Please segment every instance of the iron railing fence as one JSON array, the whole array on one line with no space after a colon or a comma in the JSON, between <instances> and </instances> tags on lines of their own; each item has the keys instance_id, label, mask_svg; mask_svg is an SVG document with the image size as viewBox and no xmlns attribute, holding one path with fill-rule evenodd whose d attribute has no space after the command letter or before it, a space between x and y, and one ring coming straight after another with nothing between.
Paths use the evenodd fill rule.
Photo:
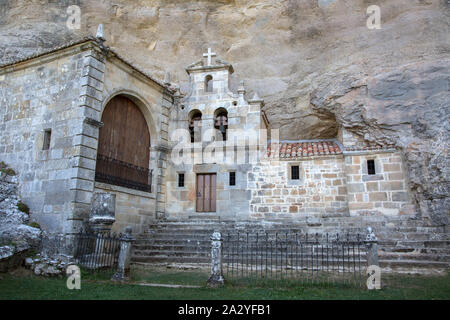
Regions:
<instances>
[{"instance_id":1,"label":"iron railing fence","mask_svg":"<svg viewBox=\"0 0 450 320\"><path fill-rule=\"evenodd\" d=\"M120 250L120 240L123 234L118 234L107 232L84 232L82 231L75 236L75 241L76 245L75 249L74 258L77 264L78 265L90 271L98 270L117 269L118 261Z\"/></svg>"},{"instance_id":2,"label":"iron railing fence","mask_svg":"<svg viewBox=\"0 0 450 320\"><path fill-rule=\"evenodd\" d=\"M362 274L365 270L366 250L363 237L359 234L350 235L330 234L273 233L265 232L248 232L244 233L228 233L223 236L223 270L225 279L254 280L273 280L277 282L284 279L290 282L313 283L341 283L361 287L362 283Z\"/></svg>"},{"instance_id":3,"label":"iron railing fence","mask_svg":"<svg viewBox=\"0 0 450 320\"><path fill-rule=\"evenodd\" d=\"M97 159L97 165L95 177L96 181L143 191L147 192L151 192L152 178L152 170L108 157L104 155L98 154Z\"/></svg>"}]
</instances>

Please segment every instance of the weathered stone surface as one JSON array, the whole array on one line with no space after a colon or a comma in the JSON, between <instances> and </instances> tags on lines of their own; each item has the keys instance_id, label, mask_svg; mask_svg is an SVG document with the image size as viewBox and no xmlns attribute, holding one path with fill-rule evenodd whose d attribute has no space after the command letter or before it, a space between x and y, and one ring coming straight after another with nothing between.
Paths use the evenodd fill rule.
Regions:
<instances>
[{"instance_id":1,"label":"weathered stone surface","mask_svg":"<svg viewBox=\"0 0 450 320\"><path fill-rule=\"evenodd\" d=\"M26 267L33 271L35 275L47 277L51 277L64 275L67 267L68 266L73 263L72 259L68 257L61 255L50 257L39 254L32 258L25 258L25 267Z\"/></svg>"},{"instance_id":2,"label":"weathered stone surface","mask_svg":"<svg viewBox=\"0 0 450 320\"><path fill-rule=\"evenodd\" d=\"M0 172L0 244L7 244L14 247L14 252L21 252L30 248L38 248L40 244L40 239L41 231L37 228L27 225L29 218L27 213L23 212L18 209L19 199L17 195L17 178L14 176L2 174Z\"/></svg>"},{"instance_id":3,"label":"weathered stone surface","mask_svg":"<svg viewBox=\"0 0 450 320\"><path fill-rule=\"evenodd\" d=\"M99 23L105 23L106 44L128 56L161 79L170 70L172 82L180 83L182 90L187 89L187 78L183 68L210 47L220 56L233 63L236 70L232 84L236 89L239 78L246 81L249 97L257 91L266 102L265 109L272 126L281 130L281 137L286 139L309 138L328 138L335 135L339 124L367 139L394 143L403 150L412 189L422 215L438 225L448 223L449 194L448 151L448 83L449 48L448 40L449 3L444 0L381 0L375 3L381 7L381 30L369 30L366 26L366 8L372 4L364 0L339 1L335 0L249 0L193 1L181 0L127 1L123 0L77 1L81 8L81 30L71 30L66 27L68 2L3 1L0 13L0 59L5 62L14 57L22 57L60 44L81 35L94 34Z\"/></svg>"},{"instance_id":4,"label":"weathered stone surface","mask_svg":"<svg viewBox=\"0 0 450 320\"><path fill-rule=\"evenodd\" d=\"M378 141L396 145L402 150L409 177L409 184L422 215L425 219L436 224L448 224L450 203L448 197L450 190L448 149L450 140L448 103L450 99L448 88L449 69L450 59L439 61L427 61L419 63L411 63L387 72L380 72L371 76L346 81L355 82L344 89L323 87L314 93L312 101L316 109L334 113L338 121L347 129L369 141ZM402 189L393 183L381 185L390 190ZM398 169L397 166L388 165L389 169Z\"/></svg>"}]
</instances>

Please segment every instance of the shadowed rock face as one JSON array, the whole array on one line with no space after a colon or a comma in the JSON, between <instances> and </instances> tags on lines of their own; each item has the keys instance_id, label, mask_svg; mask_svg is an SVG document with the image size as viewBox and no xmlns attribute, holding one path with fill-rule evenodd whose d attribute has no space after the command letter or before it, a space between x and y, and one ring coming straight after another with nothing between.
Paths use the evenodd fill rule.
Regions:
<instances>
[{"instance_id":1,"label":"shadowed rock face","mask_svg":"<svg viewBox=\"0 0 450 320\"><path fill-rule=\"evenodd\" d=\"M198 59L209 46L222 58L233 64L235 71L231 88L236 88L240 79L245 80L249 98L256 91L266 101L265 110L273 128L280 128L281 138L288 139L330 138L335 136L339 125L370 140L389 141L402 148L410 176L410 183L422 215L439 224L448 223L449 208L448 155L448 76L450 52L449 29L450 8L446 0L378 0L376 4L381 7L381 30L368 30L366 8L374 2L367 0L232 0L215 1L150 0L58 1L58 5L50 1L8 0L0 8L0 60L5 61L11 58L24 56L87 34L94 35L98 23L104 23L107 44L157 77L163 80L165 71L169 71L173 82L179 83L183 91L188 91L188 77L183 68ZM81 29L73 31L66 27L66 7L77 3L81 9Z\"/></svg>"}]
</instances>

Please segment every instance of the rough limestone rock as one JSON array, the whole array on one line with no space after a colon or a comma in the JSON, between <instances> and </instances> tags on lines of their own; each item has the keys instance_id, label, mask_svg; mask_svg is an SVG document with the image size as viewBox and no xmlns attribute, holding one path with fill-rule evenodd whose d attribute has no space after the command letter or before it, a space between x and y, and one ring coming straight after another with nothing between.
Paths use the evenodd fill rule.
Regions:
<instances>
[{"instance_id":1,"label":"rough limestone rock","mask_svg":"<svg viewBox=\"0 0 450 320\"><path fill-rule=\"evenodd\" d=\"M17 177L0 172L0 261L0 270L5 271L18 264L20 264L24 257L24 253L29 249L39 249L41 240L41 230L27 225L29 218L27 214L19 210L17 206L19 202L17 194Z\"/></svg>"},{"instance_id":2,"label":"rough limestone rock","mask_svg":"<svg viewBox=\"0 0 450 320\"><path fill-rule=\"evenodd\" d=\"M379 0L375 2L366 0L213 0L194 1L182 0L156 0L50 1L8 0L2 2L0 10L0 61L4 62L44 50L88 34L94 35L98 24L104 23L107 44L162 80L166 71L170 71L172 82L178 83L183 91L187 92L188 80L184 67L198 60L209 46L223 59L232 63L236 71L233 77L232 87L236 88L240 79L245 80L249 98L256 92L266 101L265 110L273 128L279 128L281 139L306 139L335 137L339 124L367 139L394 142L404 153L412 189L421 215L434 224L447 224L449 215L448 146L448 82L443 81L448 76L450 52L449 32L450 6L447 0ZM75 31L67 27L67 6L77 3L81 10L81 28ZM374 4L381 8L381 29L367 29L367 7Z\"/></svg>"}]
</instances>

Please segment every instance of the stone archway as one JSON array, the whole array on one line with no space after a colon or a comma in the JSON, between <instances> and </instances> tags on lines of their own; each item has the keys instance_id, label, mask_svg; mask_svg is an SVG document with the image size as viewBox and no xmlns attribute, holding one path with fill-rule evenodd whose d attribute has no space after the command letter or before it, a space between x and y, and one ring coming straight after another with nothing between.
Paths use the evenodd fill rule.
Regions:
<instances>
[{"instance_id":1,"label":"stone archway","mask_svg":"<svg viewBox=\"0 0 450 320\"><path fill-rule=\"evenodd\" d=\"M123 95L117 95L110 100L105 107L102 116L102 121L105 125L100 129L99 138L95 181L146 191L150 191L151 187L151 173L149 169L150 147L150 134L146 119L138 106L130 99Z\"/></svg>"}]
</instances>

